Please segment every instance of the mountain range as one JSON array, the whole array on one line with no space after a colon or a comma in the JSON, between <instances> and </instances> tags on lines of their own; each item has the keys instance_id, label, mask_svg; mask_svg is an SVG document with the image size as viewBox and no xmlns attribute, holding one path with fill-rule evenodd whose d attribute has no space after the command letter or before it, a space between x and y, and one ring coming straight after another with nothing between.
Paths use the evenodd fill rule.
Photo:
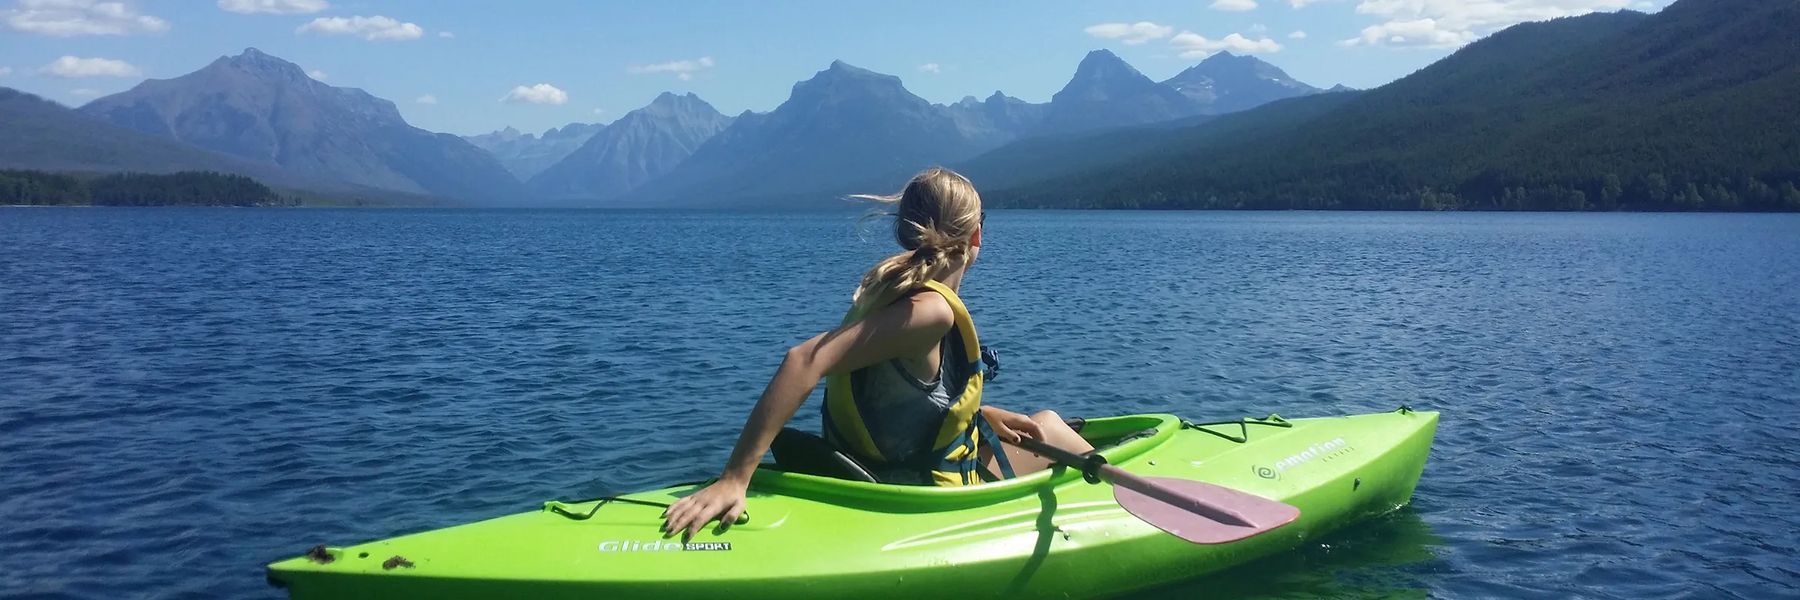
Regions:
<instances>
[{"instance_id":1,"label":"mountain range","mask_svg":"<svg viewBox=\"0 0 1800 600\"><path fill-rule=\"evenodd\" d=\"M1043 120L1033 128L1033 132L1046 134L1071 133L1096 129L1172 121L1201 114L1208 104L1184 93L1175 87L1155 82L1109 51L1097 49L1084 57L1070 82L1053 95Z\"/></svg>"},{"instance_id":2,"label":"mountain range","mask_svg":"<svg viewBox=\"0 0 1800 600\"><path fill-rule=\"evenodd\" d=\"M523 193L520 184L493 156L456 136L429 132L406 124L393 103L357 89L334 87L310 78L299 66L251 48L236 56L222 57L198 71L169 80L148 80L124 92L100 98L78 109L83 113L123 127L260 164L275 166L298 177L410 193L480 201L514 201Z\"/></svg>"},{"instance_id":3,"label":"mountain range","mask_svg":"<svg viewBox=\"0 0 1800 600\"><path fill-rule=\"evenodd\" d=\"M1032 104L996 91L984 100L969 97L949 105L933 104L909 92L898 78L836 61L810 79L795 84L789 100L767 113L721 114L698 96L666 94L610 124L574 123L536 135L510 128L466 138L429 132L407 124L393 103L353 88L335 87L311 78L297 65L252 48L171 80L150 80L72 111L14 92L0 111L18 129L16 158L0 155L0 166L99 171L191 169L245 174L279 186L320 191L384 192L404 197L501 204L558 203L694 204L732 202L750 198L786 202L892 185L894 179L928 165L962 160L1022 139L1162 123L1317 91L1256 58L1215 55L1166 83L1153 82L1107 50L1095 51L1082 60L1070 82L1048 104ZM58 143L89 149L63 154L32 151Z\"/></svg>"},{"instance_id":4,"label":"mountain range","mask_svg":"<svg viewBox=\"0 0 1800 600\"><path fill-rule=\"evenodd\" d=\"M528 180L560 161L585 143L589 139L607 127L603 124L571 123L563 127L546 130L542 135L523 133L512 127L485 134L463 137L469 142L493 155L509 172L522 181Z\"/></svg>"},{"instance_id":5,"label":"mountain range","mask_svg":"<svg viewBox=\"0 0 1800 600\"><path fill-rule=\"evenodd\" d=\"M594 135L557 162L530 179L529 185L538 198L549 200L576 199L614 200L666 174L687 160L703 144L731 124L734 119L722 114L695 94L677 95L665 91L647 106L630 112Z\"/></svg>"},{"instance_id":6,"label":"mountain range","mask_svg":"<svg viewBox=\"0 0 1800 600\"><path fill-rule=\"evenodd\" d=\"M281 184L292 184L298 181L280 170L193 147L163 137L146 134L114 125L34 95L7 88L0 88L0 159L0 166L11 169L28 169L49 171L170 173L181 171L215 171L244 173Z\"/></svg>"},{"instance_id":7,"label":"mountain range","mask_svg":"<svg viewBox=\"0 0 1800 600\"><path fill-rule=\"evenodd\" d=\"M1109 161L1074 161L1015 177L1013 184L984 186L985 198L1002 205L1051 207L1570 210L1800 210L1800 113L1792 108L1800 97L1800 3L1751 0L1680 0L1654 15L1623 11L1517 25L1487 37L1405 78L1365 93L1316 95L1286 99L1164 135L1114 140ZM1044 148L1010 148L984 157L968 170L976 174L994 164L1028 164ZM1066 142L1094 148L1104 137Z\"/></svg>"},{"instance_id":8,"label":"mountain range","mask_svg":"<svg viewBox=\"0 0 1800 600\"><path fill-rule=\"evenodd\" d=\"M726 116L696 95L667 93L607 125L575 123L533 136L511 129L465 138L425 131L407 124L390 101L313 80L293 64L250 48L175 79L152 80L74 110L0 87L0 167L99 172L209 170L248 175L285 189L388 194L474 203L639 206L817 206L853 192L889 191L907 175L931 164L949 164L971 175L994 205L1058 207L1656 210L1713 209L1800 210L1800 117L1789 107L1800 94L1800 45L1785 33L1800 25L1800 5L1749 0L1680 0L1654 16L1625 11L1517 25L1482 39L1405 78L1372 90L1318 89L1257 58L1217 53L1158 83L1107 50L1091 51L1049 103L1029 103L1002 93L936 105L908 91L899 78L836 61L801 83L774 110Z\"/></svg>"},{"instance_id":9,"label":"mountain range","mask_svg":"<svg viewBox=\"0 0 1800 600\"><path fill-rule=\"evenodd\" d=\"M1251 109L1277 100L1319 93L1324 91L1296 80L1275 66L1250 56L1234 56L1226 51L1213 55L1162 83L1202 106L1202 112L1215 115ZM1340 84L1329 91L1350 91Z\"/></svg>"},{"instance_id":10,"label":"mountain range","mask_svg":"<svg viewBox=\"0 0 1800 600\"><path fill-rule=\"evenodd\" d=\"M897 77L877 73L836 61L809 79L794 86L789 99L768 114L742 116L669 173L639 192L639 198L661 203L712 203L725 197L771 202L812 194L838 195L936 163L967 157L993 145L992 141L964 130L950 112L907 91Z\"/></svg>"}]
</instances>

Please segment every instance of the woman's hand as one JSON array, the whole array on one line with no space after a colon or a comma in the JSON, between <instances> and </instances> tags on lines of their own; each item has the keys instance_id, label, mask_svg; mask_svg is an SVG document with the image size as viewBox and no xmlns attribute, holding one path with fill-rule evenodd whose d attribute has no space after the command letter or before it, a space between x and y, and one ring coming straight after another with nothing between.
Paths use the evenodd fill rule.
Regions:
<instances>
[{"instance_id":1,"label":"woman's hand","mask_svg":"<svg viewBox=\"0 0 1800 600\"><path fill-rule=\"evenodd\" d=\"M1012 443L1018 443L1022 435L1041 440L1044 437L1039 425L1028 416L993 407L982 407L981 411L993 428L995 433L1003 442Z\"/></svg>"},{"instance_id":2,"label":"woman's hand","mask_svg":"<svg viewBox=\"0 0 1800 600\"><path fill-rule=\"evenodd\" d=\"M746 510L747 481L736 479L721 479L674 503L664 512L665 523L662 529L666 537L680 533L683 543L687 542L692 536L714 520L719 521L721 532L730 528Z\"/></svg>"}]
</instances>

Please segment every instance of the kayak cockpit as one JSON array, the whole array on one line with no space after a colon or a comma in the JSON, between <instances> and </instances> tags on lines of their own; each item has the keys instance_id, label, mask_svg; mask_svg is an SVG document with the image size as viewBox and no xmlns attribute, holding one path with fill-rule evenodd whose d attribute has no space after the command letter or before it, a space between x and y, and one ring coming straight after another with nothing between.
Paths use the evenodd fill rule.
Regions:
<instances>
[{"instance_id":1,"label":"kayak cockpit","mask_svg":"<svg viewBox=\"0 0 1800 600\"><path fill-rule=\"evenodd\" d=\"M888 511L933 512L982 506L1035 494L1044 486L1057 486L1081 480L1080 472L1058 467L1006 480L961 487L889 484L797 472L766 464L752 478L752 490L815 500L831 504L855 507L878 507ZM1126 464L1170 440L1181 427L1181 420L1173 415L1135 415L1088 420L1080 433L1114 464Z\"/></svg>"}]
</instances>

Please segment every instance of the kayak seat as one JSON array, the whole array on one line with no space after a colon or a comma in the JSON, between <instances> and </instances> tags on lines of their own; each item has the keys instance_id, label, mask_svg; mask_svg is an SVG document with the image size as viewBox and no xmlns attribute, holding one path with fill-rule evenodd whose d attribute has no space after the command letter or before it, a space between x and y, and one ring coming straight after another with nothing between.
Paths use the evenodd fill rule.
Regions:
<instances>
[{"instance_id":1,"label":"kayak seat","mask_svg":"<svg viewBox=\"0 0 1800 600\"><path fill-rule=\"evenodd\" d=\"M1130 431L1116 437L1092 438L1087 438L1090 443L1096 447L1096 451L1108 450L1136 440L1154 436L1158 431L1155 427L1141 430Z\"/></svg>"},{"instance_id":2,"label":"kayak seat","mask_svg":"<svg viewBox=\"0 0 1800 600\"><path fill-rule=\"evenodd\" d=\"M819 436L787 426L776 437L770 445L777 468L789 472L875 483L880 483L865 466L838 450Z\"/></svg>"}]
</instances>

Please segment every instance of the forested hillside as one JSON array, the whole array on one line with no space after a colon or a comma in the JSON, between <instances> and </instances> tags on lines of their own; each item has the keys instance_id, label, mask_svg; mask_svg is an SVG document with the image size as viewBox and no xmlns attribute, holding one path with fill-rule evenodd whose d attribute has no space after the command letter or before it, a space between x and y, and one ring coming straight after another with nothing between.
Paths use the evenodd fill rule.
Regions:
<instances>
[{"instance_id":1,"label":"forested hillside","mask_svg":"<svg viewBox=\"0 0 1800 600\"><path fill-rule=\"evenodd\" d=\"M184 172L168 174L121 173L87 177L38 171L0 170L0 205L187 206L298 206L299 198L280 195L249 177L209 172Z\"/></svg>"},{"instance_id":2,"label":"forested hillside","mask_svg":"<svg viewBox=\"0 0 1800 600\"><path fill-rule=\"evenodd\" d=\"M1519 25L1486 38L1413 75L1357 96L1322 114L1293 108L1326 100L1326 95L1283 101L1187 129L1173 140L1140 151L1125 165L1113 160L988 193L991 202L1017 206L1297 209L1800 210L1800 90L1800 3L1745 0L1684 0L1651 17L1632 12L1600 14Z\"/></svg>"}]
</instances>

